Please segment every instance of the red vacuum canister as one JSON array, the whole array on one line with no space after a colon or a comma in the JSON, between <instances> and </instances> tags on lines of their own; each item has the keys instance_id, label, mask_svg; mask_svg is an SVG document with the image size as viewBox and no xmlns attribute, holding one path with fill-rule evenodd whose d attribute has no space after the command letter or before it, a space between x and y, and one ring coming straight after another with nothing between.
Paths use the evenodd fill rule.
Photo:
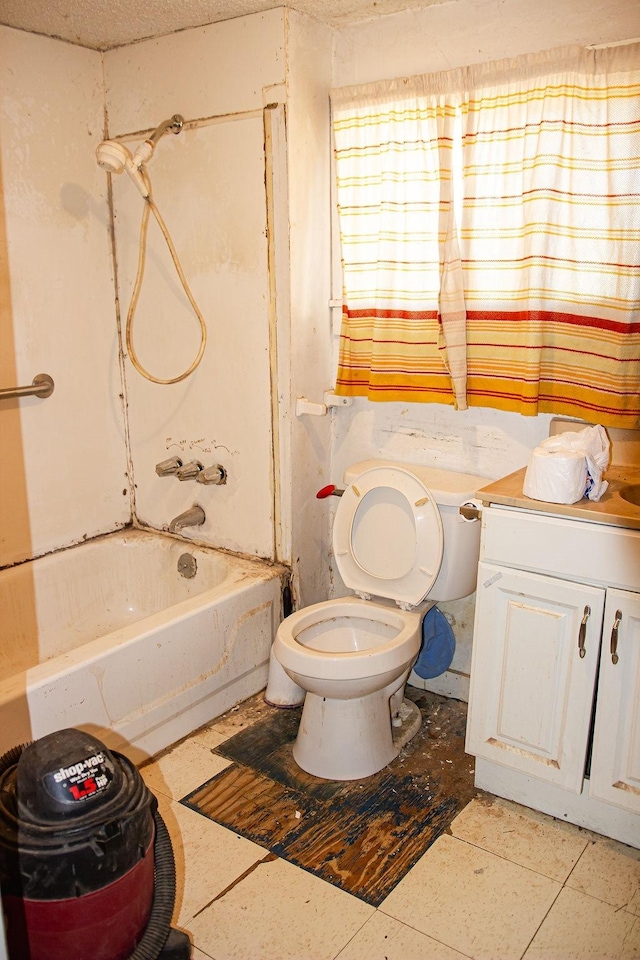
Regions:
<instances>
[{"instance_id":1,"label":"red vacuum canister","mask_svg":"<svg viewBox=\"0 0 640 960\"><path fill-rule=\"evenodd\" d=\"M10 960L148 960L191 957L191 948L187 936L169 928L175 900L175 870L170 839L157 810L157 802L128 758L106 748L99 740L74 728L53 733L27 746L16 748L0 759L0 885Z\"/></svg>"}]
</instances>

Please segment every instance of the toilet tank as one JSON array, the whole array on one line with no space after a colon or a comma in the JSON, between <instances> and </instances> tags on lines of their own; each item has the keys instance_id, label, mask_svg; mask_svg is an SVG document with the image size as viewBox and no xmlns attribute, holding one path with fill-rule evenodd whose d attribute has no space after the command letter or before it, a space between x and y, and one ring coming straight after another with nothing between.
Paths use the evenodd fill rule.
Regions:
<instances>
[{"instance_id":1,"label":"toilet tank","mask_svg":"<svg viewBox=\"0 0 640 960\"><path fill-rule=\"evenodd\" d=\"M374 467L397 467L412 472L429 488L438 506L442 520L444 537L444 552L439 574L428 596L430 600L438 601L453 600L467 596L475 591L479 556L481 524L479 520L467 521L459 514L459 507L474 498L476 491L489 482L489 478L431 467L381 459L368 459L357 463L347 468L344 474L344 484L350 484L363 472Z\"/></svg>"}]
</instances>

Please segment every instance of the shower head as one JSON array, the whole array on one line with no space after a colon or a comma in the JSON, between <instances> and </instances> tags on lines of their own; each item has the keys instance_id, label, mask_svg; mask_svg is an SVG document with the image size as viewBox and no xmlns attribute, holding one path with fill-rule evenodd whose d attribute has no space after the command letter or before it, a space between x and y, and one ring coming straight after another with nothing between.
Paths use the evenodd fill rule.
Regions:
<instances>
[{"instance_id":1,"label":"shower head","mask_svg":"<svg viewBox=\"0 0 640 960\"><path fill-rule=\"evenodd\" d=\"M111 140L104 141L97 146L96 157L99 166L112 174L119 174L125 169L145 199L149 197L149 189L140 168L148 162L153 154L158 140L168 131L177 134L181 131L184 123L183 116L176 114L169 119L160 124L143 142L132 155L126 146L119 142Z\"/></svg>"},{"instance_id":2,"label":"shower head","mask_svg":"<svg viewBox=\"0 0 640 960\"><path fill-rule=\"evenodd\" d=\"M114 174L120 174L125 167L127 161L132 159L131 155L125 146L115 141L108 140L100 143L96 150L96 158L99 166L108 172Z\"/></svg>"},{"instance_id":3,"label":"shower head","mask_svg":"<svg viewBox=\"0 0 640 960\"><path fill-rule=\"evenodd\" d=\"M116 141L108 140L100 143L96 149L96 157L98 165L103 169L112 174L119 174L126 170L143 197L148 198L149 190L140 169L141 164L146 161L138 157L138 150L133 157L127 147Z\"/></svg>"}]
</instances>

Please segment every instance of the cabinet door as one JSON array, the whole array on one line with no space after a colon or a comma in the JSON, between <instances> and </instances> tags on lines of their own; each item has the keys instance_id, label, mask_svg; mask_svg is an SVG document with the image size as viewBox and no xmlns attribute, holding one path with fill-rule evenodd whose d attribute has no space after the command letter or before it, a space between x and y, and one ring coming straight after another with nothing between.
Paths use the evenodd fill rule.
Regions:
<instances>
[{"instance_id":1,"label":"cabinet door","mask_svg":"<svg viewBox=\"0 0 640 960\"><path fill-rule=\"evenodd\" d=\"M605 590L481 562L479 567L467 741L468 752L580 794L582 787L600 640Z\"/></svg>"},{"instance_id":2,"label":"cabinet door","mask_svg":"<svg viewBox=\"0 0 640 960\"><path fill-rule=\"evenodd\" d=\"M611 589L607 591L603 635L589 795L609 802L636 813L640 813L640 594ZM612 648L616 645L617 663L613 663Z\"/></svg>"}]
</instances>

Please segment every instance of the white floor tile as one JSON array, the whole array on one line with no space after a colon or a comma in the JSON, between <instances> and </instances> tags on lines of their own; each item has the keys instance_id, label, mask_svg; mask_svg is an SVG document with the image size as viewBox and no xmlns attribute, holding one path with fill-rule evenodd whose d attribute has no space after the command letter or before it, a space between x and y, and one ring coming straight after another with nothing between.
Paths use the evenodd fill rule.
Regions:
<instances>
[{"instance_id":1,"label":"white floor tile","mask_svg":"<svg viewBox=\"0 0 640 960\"><path fill-rule=\"evenodd\" d=\"M160 811L171 837L176 865L176 910L173 918L177 926L183 928L196 913L201 910L256 862L264 858L268 851L177 802L164 799L160 804Z\"/></svg>"},{"instance_id":2,"label":"white floor tile","mask_svg":"<svg viewBox=\"0 0 640 960\"><path fill-rule=\"evenodd\" d=\"M486 960L519 960L562 887L559 883L450 836L442 835L383 902L380 910L470 957Z\"/></svg>"},{"instance_id":3,"label":"white floor tile","mask_svg":"<svg viewBox=\"0 0 640 960\"><path fill-rule=\"evenodd\" d=\"M640 916L640 851L603 838L594 842L590 842L567 881L567 886Z\"/></svg>"},{"instance_id":4,"label":"white floor tile","mask_svg":"<svg viewBox=\"0 0 640 960\"><path fill-rule=\"evenodd\" d=\"M374 908L282 859L260 864L244 879L192 920L187 926L200 949L219 960L332 960L374 912Z\"/></svg>"},{"instance_id":5,"label":"white floor tile","mask_svg":"<svg viewBox=\"0 0 640 960\"><path fill-rule=\"evenodd\" d=\"M176 799L182 798L229 765L229 761L212 753L208 748L192 739L179 744L155 761L142 767L140 772L146 784L152 792Z\"/></svg>"},{"instance_id":6,"label":"white floor tile","mask_svg":"<svg viewBox=\"0 0 640 960\"><path fill-rule=\"evenodd\" d=\"M618 910L611 905L565 887L542 924L525 956L525 960L596 960L637 960L640 956L640 919L623 910Z\"/></svg>"},{"instance_id":7,"label":"white floor tile","mask_svg":"<svg viewBox=\"0 0 640 960\"><path fill-rule=\"evenodd\" d=\"M207 727L203 727L194 734L192 740L197 743L211 750L217 747L222 743L229 739L229 733L222 729L218 729L212 724Z\"/></svg>"},{"instance_id":8,"label":"white floor tile","mask_svg":"<svg viewBox=\"0 0 640 960\"><path fill-rule=\"evenodd\" d=\"M214 960L216 958L209 954L206 954L200 950L195 946L192 951L192 960Z\"/></svg>"},{"instance_id":9,"label":"white floor tile","mask_svg":"<svg viewBox=\"0 0 640 960\"><path fill-rule=\"evenodd\" d=\"M463 960L463 955L449 947L384 914L378 912L369 919L348 944L338 955L337 960L417 960L422 957L431 960Z\"/></svg>"},{"instance_id":10,"label":"white floor tile","mask_svg":"<svg viewBox=\"0 0 640 960\"><path fill-rule=\"evenodd\" d=\"M451 824L451 833L458 838L558 881L564 882L587 846L588 840L575 829L566 830L566 824L558 824L551 818L530 814L523 808L505 804L499 801L473 800Z\"/></svg>"}]
</instances>

